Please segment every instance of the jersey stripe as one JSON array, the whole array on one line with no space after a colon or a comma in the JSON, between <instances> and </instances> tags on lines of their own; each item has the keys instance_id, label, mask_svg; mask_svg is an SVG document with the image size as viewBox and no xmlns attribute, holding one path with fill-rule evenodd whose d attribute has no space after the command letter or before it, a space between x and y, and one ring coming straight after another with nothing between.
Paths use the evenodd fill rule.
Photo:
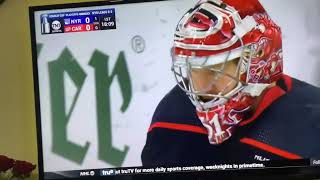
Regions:
<instances>
[{"instance_id":1,"label":"jersey stripe","mask_svg":"<svg viewBox=\"0 0 320 180\"><path fill-rule=\"evenodd\" d=\"M169 129L182 131L186 131L196 133L203 134L207 135L207 130L203 127L191 125L183 124L172 123L164 122L157 122L153 124L152 124L148 130L148 132L150 132L155 128L164 128Z\"/></svg>"},{"instance_id":2,"label":"jersey stripe","mask_svg":"<svg viewBox=\"0 0 320 180\"><path fill-rule=\"evenodd\" d=\"M250 138L243 138L239 140L241 141L239 142L246 144L260 149L271 153L282 157L288 159L294 160L295 159L302 159L302 157L298 155L288 152L272 146L258 141Z\"/></svg>"}]
</instances>

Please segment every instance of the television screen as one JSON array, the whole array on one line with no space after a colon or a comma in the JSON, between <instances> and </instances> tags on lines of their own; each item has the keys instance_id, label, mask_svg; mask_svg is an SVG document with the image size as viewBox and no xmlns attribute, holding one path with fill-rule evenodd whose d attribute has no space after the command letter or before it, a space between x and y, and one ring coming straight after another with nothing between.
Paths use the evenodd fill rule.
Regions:
<instances>
[{"instance_id":1,"label":"television screen","mask_svg":"<svg viewBox=\"0 0 320 180\"><path fill-rule=\"evenodd\" d=\"M124 1L83 3L30 7L30 14L37 123L40 175L47 179L90 177L94 178L127 175L146 175L188 173L227 174L231 172L244 172L249 175L256 171L270 172L277 171L288 171L296 167L307 170L314 169L309 175L319 171L320 161L320 144L317 140L320 136L320 80L320 36L317 30L320 28L320 3L316 0L281 0L237 0L170 0L150 1Z\"/></svg>"}]
</instances>

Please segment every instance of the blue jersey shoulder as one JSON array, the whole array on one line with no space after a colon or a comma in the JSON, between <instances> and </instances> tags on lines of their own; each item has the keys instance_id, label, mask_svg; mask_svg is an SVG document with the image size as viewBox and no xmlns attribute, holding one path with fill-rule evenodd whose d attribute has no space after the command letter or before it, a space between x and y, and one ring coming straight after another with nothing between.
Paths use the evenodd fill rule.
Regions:
<instances>
[{"instance_id":1,"label":"blue jersey shoulder","mask_svg":"<svg viewBox=\"0 0 320 180\"><path fill-rule=\"evenodd\" d=\"M195 108L184 91L177 85L160 101L154 113L151 124L158 122L164 122L173 123L184 124L202 126L201 122L198 119Z\"/></svg>"},{"instance_id":2,"label":"blue jersey shoulder","mask_svg":"<svg viewBox=\"0 0 320 180\"><path fill-rule=\"evenodd\" d=\"M284 149L297 154L303 157L320 157L320 144L316 142L320 135L320 89L304 82L292 78L292 90L288 92L264 111L256 121L246 130L247 136L254 138L260 141L278 148Z\"/></svg>"}]
</instances>

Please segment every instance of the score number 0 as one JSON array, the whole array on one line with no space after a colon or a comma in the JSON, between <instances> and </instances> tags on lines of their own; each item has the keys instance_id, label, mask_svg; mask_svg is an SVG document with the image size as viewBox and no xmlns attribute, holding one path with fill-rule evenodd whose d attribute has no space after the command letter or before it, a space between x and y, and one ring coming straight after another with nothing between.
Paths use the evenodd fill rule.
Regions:
<instances>
[{"instance_id":1,"label":"score number 0","mask_svg":"<svg viewBox=\"0 0 320 180\"><path fill-rule=\"evenodd\" d=\"M90 21L90 17L87 17L86 16L85 21L87 25L86 26L86 30L89 31L91 30L91 26L88 24L92 21Z\"/></svg>"}]
</instances>

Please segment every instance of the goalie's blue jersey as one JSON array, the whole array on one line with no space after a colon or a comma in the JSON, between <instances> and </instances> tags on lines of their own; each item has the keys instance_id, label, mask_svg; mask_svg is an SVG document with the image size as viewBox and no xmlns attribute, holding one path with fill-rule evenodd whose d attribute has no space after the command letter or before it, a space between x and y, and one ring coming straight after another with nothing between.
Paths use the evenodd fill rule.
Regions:
<instances>
[{"instance_id":1,"label":"goalie's blue jersey","mask_svg":"<svg viewBox=\"0 0 320 180\"><path fill-rule=\"evenodd\" d=\"M234 162L245 162L292 159L313 158L320 158L320 89L311 85L284 75L282 79L278 82L276 86L268 90L260 104L253 118L241 122L237 131L233 137L220 145L213 145L209 143L206 130L201 123L196 114L195 108L185 93L177 86L172 89L161 101L155 111L147 136L147 140L141 155L143 166L206 164Z\"/></svg>"}]
</instances>

